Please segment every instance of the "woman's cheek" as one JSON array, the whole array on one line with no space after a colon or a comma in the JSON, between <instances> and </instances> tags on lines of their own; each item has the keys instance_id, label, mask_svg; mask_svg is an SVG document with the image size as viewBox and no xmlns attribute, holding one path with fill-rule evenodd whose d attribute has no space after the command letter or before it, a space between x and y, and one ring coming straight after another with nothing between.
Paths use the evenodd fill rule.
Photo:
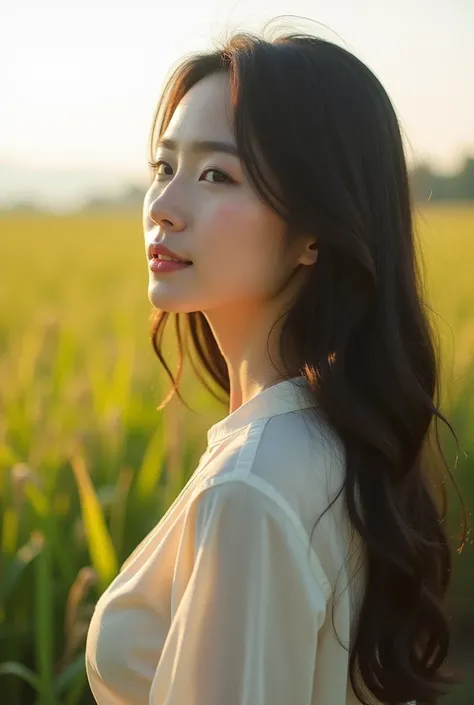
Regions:
<instances>
[{"instance_id":1,"label":"woman's cheek","mask_svg":"<svg viewBox=\"0 0 474 705\"><path fill-rule=\"evenodd\" d=\"M242 209L232 206L223 204L215 207L201 223L202 237L200 240L203 246L203 251L211 253L220 258L232 260L242 249L242 243L248 233L248 225Z\"/></svg>"},{"instance_id":2,"label":"woman's cheek","mask_svg":"<svg viewBox=\"0 0 474 705\"><path fill-rule=\"evenodd\" d=\"M215 234L224 231L222 230L230 231L237 227L244 220L243 205L239 207L237 204L231 204L224 202L214 204L214 206L206 219L209 229Z\"/></svg>"}]
</instances>

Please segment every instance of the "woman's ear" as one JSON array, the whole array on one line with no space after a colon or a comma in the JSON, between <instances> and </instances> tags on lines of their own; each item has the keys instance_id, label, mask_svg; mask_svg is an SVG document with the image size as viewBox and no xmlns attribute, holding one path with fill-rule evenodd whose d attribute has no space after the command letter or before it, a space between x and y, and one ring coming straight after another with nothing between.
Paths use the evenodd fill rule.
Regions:
<instances>
[{"instance_id":1,"label":"woman's ear","mask_svg":"<svg viewBox=\"0 0 474 705\"><path fill-rule=\"evenodd\" d=\"M319 251L315 240L307 242L304 250L299 259L299 263L305 265L310 266L315 264L317 260Z\"/></svg>"}]
</instances>

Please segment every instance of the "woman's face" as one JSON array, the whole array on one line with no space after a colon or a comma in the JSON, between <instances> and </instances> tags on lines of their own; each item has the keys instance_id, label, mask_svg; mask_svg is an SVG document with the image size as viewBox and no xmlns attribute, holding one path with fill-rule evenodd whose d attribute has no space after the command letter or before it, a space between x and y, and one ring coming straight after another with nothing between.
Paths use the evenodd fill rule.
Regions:
<instances>
[{"instance_id":1,"label":"woman's face","mask_svg":"<svg viewBox=\"0 0 474 705\"><path fill-rule=\"evenodd\" d=\"M207 77L193 87L178 105L163 137L177 142L177 150L159 147L154 158L160 163L144 201L143 220L146 249L152 241L162 242L181 257L193 262L192 266L167 273L149 272L148 298L154 307L171 312L210 312L224 307L230 312L258 306L271 296L293 269L296 262L281 262L279 248L286 225L257 195L246 178L238 156L213 150L203 152L193 151L192 143L206 140L219 141L235 146L231 125L231 106L227 75L222 73Z\"/></svg>"}]
</instances>

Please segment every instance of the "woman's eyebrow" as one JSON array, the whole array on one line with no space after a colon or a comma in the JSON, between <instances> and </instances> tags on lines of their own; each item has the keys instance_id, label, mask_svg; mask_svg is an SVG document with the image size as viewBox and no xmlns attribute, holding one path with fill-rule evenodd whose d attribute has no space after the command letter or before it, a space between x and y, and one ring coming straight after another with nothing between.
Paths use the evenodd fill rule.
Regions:
<instances>
[{"instance_id":1,"label":"woman's eyebrow","mask_svg":"<svg viewBox=\"0 0 474 705\"><path fill-rule=\"evenodd\" d=\"M223 152L234 156L239 157L237 147L233 144L221 141L207 140L189 142L184 148L191 152L196 153ZM178 144L175 140L168 138L160 138L157 142L156 148L163 148L176 151L178 148Z\"/></svg>"}]
</instances>

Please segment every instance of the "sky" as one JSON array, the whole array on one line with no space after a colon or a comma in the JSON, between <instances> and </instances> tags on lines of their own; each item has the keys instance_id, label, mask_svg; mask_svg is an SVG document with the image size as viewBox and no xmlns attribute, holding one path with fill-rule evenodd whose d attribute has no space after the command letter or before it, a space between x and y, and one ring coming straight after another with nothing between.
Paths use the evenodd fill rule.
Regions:
<instances>
[{"instance_id":1,"label":"sky","mask_svg":"<svg viewBox=\"0 0 474 705\"><path fill-rule=\"evenodd\" d=\"M279 15L286 28L307 31L344 46L368 65L385 87L401 122L409 166L427 159L436 170L450 172L460 167L464 155L474 156L474 0L246 0L184 0L166 3L161 0L0 0L0 203L29 198L60 207L79 203L84 197L114 192L124 183L147 183L148 138L153 114L166 77L184 54L212 48L224 34L236 30L262 31L263 25Z\"/></svg>"}]
</instances>

